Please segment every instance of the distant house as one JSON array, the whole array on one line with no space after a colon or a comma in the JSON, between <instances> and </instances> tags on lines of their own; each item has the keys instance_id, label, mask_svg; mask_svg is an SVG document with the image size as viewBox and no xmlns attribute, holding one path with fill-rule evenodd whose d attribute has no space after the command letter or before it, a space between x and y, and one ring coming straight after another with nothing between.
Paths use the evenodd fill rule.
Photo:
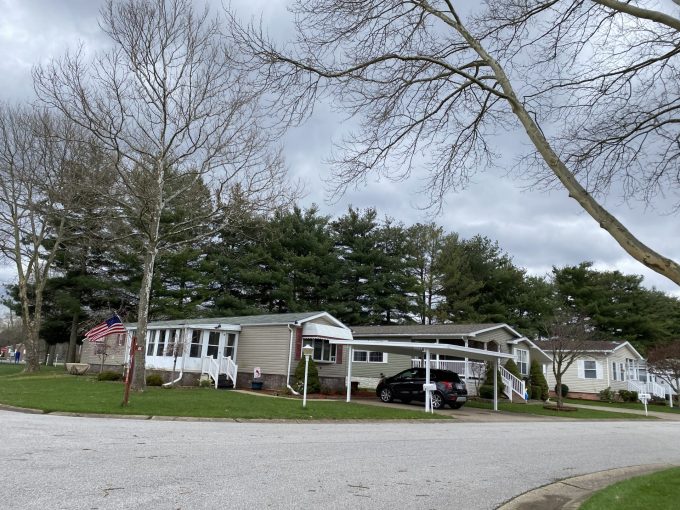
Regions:
<instances>
[{"instance_id":1,"label":"distant house","mask_svg":"<svg viewBox=\"0 0 680 510\"><path fill-rule=\"evenodd\" d=\"M569 395L575 398L598 399L600 391L609 388L615 392L622 390L636 391L640 393L649 393L663 398L666 392L664 386L657 383L656 379L646 371L646 364L642 355L627 341L589 341L584 344L579 356L562 378L562 383L567 385L569 389ZM547 353L552 353L554 343L549 340L536 342ZM555 379L552 369L548 373L548 385L554 395Z\"/></svg>"}]
</instances>

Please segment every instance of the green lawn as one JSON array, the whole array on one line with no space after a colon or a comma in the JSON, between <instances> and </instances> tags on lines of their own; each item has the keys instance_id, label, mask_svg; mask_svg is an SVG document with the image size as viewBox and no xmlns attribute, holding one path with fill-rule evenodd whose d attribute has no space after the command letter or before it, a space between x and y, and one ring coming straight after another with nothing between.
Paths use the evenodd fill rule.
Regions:
<instances>
[{"instance_id":1,"label":"green lawn","mask_svg":"<svg viewBox=\"0 0 680 510\"><path fill-rule=\"evenodd\" d=\"M544 408L542 404L532 404L512 403L500 401L498 407L500 411L545 416L557 416L566 418L583 419L655 419L652 417L629 413L616 413L596 410L584 409L579 409L576 411L562 412L560 413ZM493 409L493 404L490 402L473 400L466 403L465 406L485 409Z\"/></svg>"},{"instance_id":2,"label":"green lawn","mask_svg":"<svg viewBox=\"0 0 680 510\"><path fill-rule=\"evenodd\" d=\"M566 404L572 403L577 404L597 406L625 409L644 410L644 405L639 402L631 403L633 402L614 402L612 403L600 401L576 399L565 399ZM666 406L648 404L648 411L674 413L680 413L680 407L675 407L671 408Z\"/></svg>"},{"instance_id":3,"label":"green lawn","mask_svg":"<svg viewBox=\"0 0 680 510\"><path fill-rule=\"evenodd\" d=\"M359 419L374 420L397 419L451 419L446 416L425 413L421 411L411 411L339 401L308 401L307 409L303 409L301 400L290 399L244 394L226 390L215 390L211 388L185 388L165 389L151 386L145 392L131 394L129 407L121 408L124 386L119 382L101 382L90 376L73 376L64 373L62 368L43 367L39 373L29 375L18 373L23 368L10 365L0 365L0 403L52 412L59 411L87 413L196 417L212 417L242 419L297 419L301 420L318 419Z\"/></svg>"},{"instance_id":4,"label":"green lawn","mask_svg":"<svg viewBox=\"0 0 680 510\"><path fill-rule=\"evenodd\" d=\"M581 510L636 510L641 509L670 510L677 509L680 504L680 467L678 467L643 476L637 477L614 484L594 494L581 506Z\"/></svg>"}]
</instances>

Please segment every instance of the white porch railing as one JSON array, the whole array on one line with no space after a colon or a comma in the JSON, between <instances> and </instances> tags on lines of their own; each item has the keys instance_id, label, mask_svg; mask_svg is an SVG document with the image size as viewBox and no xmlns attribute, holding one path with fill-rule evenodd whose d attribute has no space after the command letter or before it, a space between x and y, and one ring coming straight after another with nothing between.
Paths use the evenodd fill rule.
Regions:
<instances>
[{"instance_id":1,"label":"white porch railing","mask_svg":"<svg viewBox=\"0 0 680 510\"><path fill-rule=\"evenodd\" d=\"M665 387L655 382L643 382L631 380L627 381L628 390L637 392L638 394L643 393L647 393L661 398L665 398L666 392Z\"/></svg>"},{"instance_id":2,"label":"white porch railing","mask_svg":"<svg viewBox=\"0 0 680 510\"><path fill-rule=\"evenodd\" d=\"M430 368L435 369L449 370L457 373L462 379L466 379L466 362L463 360L430 360ZM485 375L485 364L480 362L475 362L467 361L467 379L483 379ZM411 361L411 368L425 368L425 360L414 358Z\"/></svg>"},{"instance_id":3,"label":"white porch railing","mask_svg":"<svg viewBox=\"0 0 680 510\"><path fill-rule=\"evenodd\" d=\"M231 357L224 357L219 354L217 360L211 356L204 356L202 359L202 363L201 374L207 374L214 382L215 388L218 387L219 374L225 374L232 382L234 389L236 385L238 366L233 361Z\"/></svg>"},{"instance_id":4,"label":"white porch railing","mask_svg":"<svg viewBox=\"0 0 680 510\"><path fill-rule=\"evenodd\" d=\"M526 392L525 383L523 380L516 377L502 366L500 366L499 371L503 382L505 386L504 388L504 392L511 402L513 401L513 393L516 393L524 402Z\"/></svg>"}]
</instances>

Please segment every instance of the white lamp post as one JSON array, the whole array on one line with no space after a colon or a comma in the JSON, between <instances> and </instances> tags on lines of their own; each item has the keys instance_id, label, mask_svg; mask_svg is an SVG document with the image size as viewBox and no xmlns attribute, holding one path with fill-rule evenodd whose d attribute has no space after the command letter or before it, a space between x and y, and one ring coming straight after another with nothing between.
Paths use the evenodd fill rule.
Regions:
<instances>
[{"instance_id":1,"label":"white lamp post","mask_svg":"<svg viewBox=\"0 0 680 510\"><path fill-rule=\"evenodd\" d=\"M314 351L314 349L310 344L303 346L302 350L305 357L305 373L304 378L303 401L303 408L306 408L307 393L308 371L309 360Z\"/></svg>"}]
</instances>

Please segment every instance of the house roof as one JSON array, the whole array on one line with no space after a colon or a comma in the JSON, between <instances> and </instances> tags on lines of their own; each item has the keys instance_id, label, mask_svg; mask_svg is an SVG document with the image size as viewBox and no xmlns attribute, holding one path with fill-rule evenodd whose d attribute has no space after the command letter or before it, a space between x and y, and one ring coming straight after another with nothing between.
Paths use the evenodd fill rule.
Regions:
<instances>
[{"instance_id":1,"label":"house roof","mask_svg":"<svg viewBox=\"0 0 680 510\"><path fill-rule=\"evenodd\" d=\"M496 329L506 329L518 338L522 336L506 324L498 323L483 323L481 324L443 324L421 325L396 325L374 326L356 326L352 327L352 333L354 338L403 337L457 338L474 337L479 334Z\"/></svg>"},{"instance_id":2,"label":"house roof","mask_svg":"<svg viewBox=\"0 0 680 510\"><path fill-rule=\"evenodd\" d=\"M587 352L592 352L611 353L626 346L633 352L642 359L643 358L631 344L627 341L601 340L590 340L583 342L583 346L578 349ZM553 351L553 347L556 342L552 340L541 340L536 342L544 351L549 352Z\"/></svg>"},{"instance_id":3,"label":"house roof","mask_svg":"<svg viewBox=\"0 0 680 510\"><path fill-rule=\"evenodd\" d=\"M291 324L297 322L302 323L318 317L325 317L329 319L335 324L340 327L346 328L346 326L326 312L312 311L314 312L304 312L273 314L254 315L242 316L205 318L152 321L148 322L150 327L166 327L191 326L223 324L242 326L246 325L250 326L257 325L276 325ZM126 327L131 328L135 328L137 323L125 323Z\"/></svg>"}]
</instances>

